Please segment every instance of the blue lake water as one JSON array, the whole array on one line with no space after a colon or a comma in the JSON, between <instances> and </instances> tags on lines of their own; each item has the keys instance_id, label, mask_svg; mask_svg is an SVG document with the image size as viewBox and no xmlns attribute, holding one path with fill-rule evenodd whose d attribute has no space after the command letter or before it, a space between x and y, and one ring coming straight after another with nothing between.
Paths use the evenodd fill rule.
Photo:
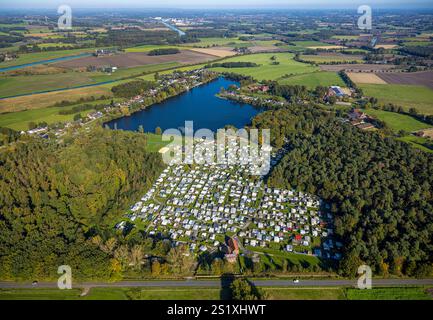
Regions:
<instances>
[{"instance_id":1,"label":"blue lake water","mask_svg":"<svg viewBox=\"0 0 433 320\"><path fill-rule=\"evenodd\" d=\"M252 118L262 110L247 104L243 104L219 98L214 95L220 91L221 87L226 88L232 84L239 84L233 81L222 78L218 78L217 80L195 88L187 92L132 114L132 115L113 120L107 123L109 128L136 131L141 124L146 132L154 132L156 127L159 127L163 130L171 128L183 128L185 125L185 121L194 121L194 131L202 128L206 128L214 131L227 125L232 125L238 128L241 128L250 123Z\"/></svg>"}]
</instances>

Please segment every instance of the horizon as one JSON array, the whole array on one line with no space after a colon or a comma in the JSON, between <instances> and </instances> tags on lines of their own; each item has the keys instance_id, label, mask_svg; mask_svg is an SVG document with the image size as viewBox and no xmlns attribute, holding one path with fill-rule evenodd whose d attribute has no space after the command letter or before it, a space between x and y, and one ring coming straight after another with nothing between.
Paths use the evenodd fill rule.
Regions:
<instances>
[{"instance_id":1,"label":"horizon","mask_svg":"<svg viewBox=\"0 0 433 320\"><path fill-rule=\"evenodd\" d=\"M361 1L333 0L329 1L317 0L304 0L302 4L294 0L272 0L268 2L263 0L235 0L231 1L227 0L221 0L217 3L213 2L204 4L197 0L183 0L180 5L178 1L168 0L163 3L151 1L127 0L121 6L116 0L107 0L103 1L99 0L88 1L80 0L72 0L66 1L50 0L40 1L36 4L29 0L17 0L4 3L0 11L5 9L10 10L18 9L37 10L47 10L56 8L61 5L65 4L79 10L84 9L115 9L119 10L132 9L173 10L264 10L280 9L287 10L320 10L353 9L365 4L369 5L377 9L433 9L433 2L428 0L417 0L413 1L401 0L379 0Z\"/></svg>"}]
</instances>

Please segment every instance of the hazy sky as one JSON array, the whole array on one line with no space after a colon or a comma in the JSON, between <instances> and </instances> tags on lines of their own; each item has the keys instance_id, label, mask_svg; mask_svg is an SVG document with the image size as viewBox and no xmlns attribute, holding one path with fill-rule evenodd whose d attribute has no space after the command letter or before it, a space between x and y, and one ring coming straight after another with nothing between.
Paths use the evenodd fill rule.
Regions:
<instances>
[{"instance_id":1,"label":"hazy sky","mask_svg":"<svg viewBox=\"0 0 433 320\"><path fill-rule=\"evenodd\" d=\"M433 8L433 0L121 0L29 0L0 0L0 12L2 8L56 8L62 4L66 4L76 8L313 8L353 8L363 4L368 4L378 8L397 8L408 7L417 8L421 7L426 8Z\"/></svg>"}]
</instances>

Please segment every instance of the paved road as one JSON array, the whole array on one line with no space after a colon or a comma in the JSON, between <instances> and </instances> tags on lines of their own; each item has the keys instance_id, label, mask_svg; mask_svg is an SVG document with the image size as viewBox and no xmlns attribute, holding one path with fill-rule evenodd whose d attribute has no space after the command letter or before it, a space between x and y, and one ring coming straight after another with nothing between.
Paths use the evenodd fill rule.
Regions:
<instances>
[{"instance_id":1,"label":"paved road","mask_svg":"<svg viewBox=\"0 0 433 320\"><path fill-rule=\"evenodd\" d=\"M182 281L168 280L163 280L159 281L126 281L111 283L97 282L79 283L74 286L78 288L103 287L217 287L221 287L222 283L226 284L225 280L186 280ZM263 287L350 287L356 286L356 280L300 280L300 283L296 284L289 280L254 280L253 283L258 286ZM433 285L433 279L373 279L372 284L373 286L411 286L418 285L420 286ZM0 288L33 288L32 284L30 283L0 282ZM57 288L57 284L53 282L46 282L44 283L39 283L36 287L43 288Z\"/></svg>"}]
</instances>

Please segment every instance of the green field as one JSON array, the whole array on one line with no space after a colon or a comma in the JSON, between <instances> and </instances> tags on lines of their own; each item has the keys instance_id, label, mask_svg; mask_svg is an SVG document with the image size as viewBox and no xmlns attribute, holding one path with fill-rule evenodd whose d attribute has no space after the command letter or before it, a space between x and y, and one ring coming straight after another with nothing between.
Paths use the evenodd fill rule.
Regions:
<instances>
[{"instance_id":1,"label":"green field","mask_svg":"<svg viewBox=\"0 0 433 320\"><path fill-rule=\"evenodd\" d=\"M357 35L335 35L331 37L332 39L347 40L356 40L360 37Z\"/></svg>"},{"instance_id":2,"label":"green field","mask_svg":"<svg viewBox=\"0 0 433 320\"><path fill-rule=\"evenodd\" d=\"M419 149L423 151L433 153L433 149L426 146L427 145L432 141L429 139L412 135L407 135L407 136L396 138L396 139L410 144L414 147Z\"/></svg>"},{"instance_id":3,"label":"green field","mask_svg":"<svg viewBox=\"0 0 433 320\"><path fill-rule=\"evenodd\" d=\"M311 89L313 89L318 86L328 86L335 85L344 87L345 83L337 73L333 72L326 72L318 71L318 72L296 75L286 78L278 80L279 84L296 85L304 85Z\"/></svg>"},{"instance_id":4,"label":"green field","mask_svg":"<svg viewBox=\"0 0 433 320\"><path fill-rule=\"evenodd\" d=\"M310 65L298 62L293 60L294 55L289 53L267 53L265 54L255 54L228 58L222 61L225 62L251 62L261 65L257 67L235 68L224 68L220 67L210 69L219 72L228 72L251 76L258 80L276 80L287 74L299 74L312 72L318 70L318 68ZM280 64L278 65L272 65L271 56L275 56Z\"/></svg>"},{"instance_id":5,"label":"green field","mask_svg":"<svg viewBox=\"0 0 433 320\"><path fill-rule=\"evenodd\" d=\"M261 260L269 260L269 258L272 258L274 264L281 266L282 264L282 259L286 259L290 261L290 262L294 264L307 265L318 265L320 262L319 258L309 255L292 253L276 249L256 247L246 246L246 249L251 250L249 251L265 253L260 255Z\"/></svg>"},{"instance_id":6,"label":"green field","mask_svg":"<svg viewBox=\"0 0 433 320\"><path fill-rule=\"evenodd\" d=\"M221 292L220 288L148 288L144 289L134 288L92 288L86 296L80 297L82 291L79 289L66 290L50 289L0 289L0 300L219 300Z\"/></svg>"},{"instance_id":7,"label":"green field","mask_svg":"<svg viewBox=\"0 0 433 320\"><path fill-rule=\"evenodd\" d=\"M318 41L293 41L291 42L297 46L305 48L311 47L315 47L330 46L330 44Z\"/></svg>"},{"instance_id":8,"label":"green field","mask_svg":"<svg viewBox=\"0 0 433 320\"><path fill-rule=\"evenodd\" d=\"M370 290L347 289L346 293L347 299L352 300L431 300L432 296L427 293L425 288L419 287L408 287L404 288L374 288Z\"/></svg>"},{"instance_id":9,"label":"green field","mask_svg":"<svg viewBox=\"0 0 433 320\"><path fill-rule=\"evenodd\" d=\"M67 56L78 55L84 53L94 52L94 49L72 49L70 50L55 51L21 54L20 53L18 58L14 60L0 63L0 68L13 66L30 63L46 60L58 58Z\"/></svg>"},{"instance_id":10,"label":"green field","mask_svg":"<svg viewBox=\"0 0 433 320\"><path fill-rule=\"evenodd\" d=\"M181 48L181 47L174 45L142 45L140 46L132 47L125 49L125 52L148 52L155 49L172 48Z\"/></svg>"},{"instance_id":11,"label":"green field","mask_svg":"<svg viewBox=\"0 0 433 320\"><path fill-rule=\"evenodd\" d=\"M319 64L321 63L338 62L350 62L354 61L358 63L362 63L360 62L364 61L357 56L346 55L348 56L334 55L326 55L328 56L320 55L301 55L300 57L302 60L309 61Z\"/></svg>"},{"instance_id":12,"label":"green field","mask_svg":"<svg viewBox=\"0 0 433 320\"><path fill-rule=\"evenodd\" d=\"M397 113L374 109L371 108L363 111L369 115L382 121L386 123L390 129L396 132L403 130L407 132L412 132L431 127L432 126L417 120L411 116Z\"/></svg>"},{"instance_id":13,"label":"green field","mask_svg":"<svg viewBox=\"0 0 433 320\"><path fill-rule=\"evenodd\" d=\"M111 74L100 72L77 72L71 71L64 73L41 75L6 76L0 77L0 97L4 97L43 91L60 89L98 83L101 82L112 81L127 77L138 76L144 73L149 73L179 66L180 64L176 62L170 62L168 63L156 64L130 68L122 68Z\"/></svg>"},{"instance_id":14,"label":"green field","mask_svg":"<svg viewBox=\"0 0 433 320\"><path fill-rule=\"evenodd\" d=\"M17 112L7 113L0 114L0 127L5 127L13 129L19 131L24 130L28 130L28 123L31 122L39 123L40 122L46 122L49 124L60 122L68 122L73 120L74 114L64 115L60 115L59 112L61 110L71 110L74 106L78 106L81 104L76 104L78 105L63 107L53 107L40 109L36 109ZM90 102L85 104L109 104L112 100L100 100L98 101ZM79 112L83 116L95 110L88 110Z\"/></svg>"},{"instance_id":15,"label":"green field","mask_svg":"<svg viewBox=\"0 0 433 320\"><path fill-rule=\"evenodd\" d=\"M361 87L366 96L378 98L379 102L387 103L391 103L402 106L407 110L412 107L416 108L420 114L433 114L433 90L423 86L403 85L379 84L360 84L359 87Z\"/></svg>"},{"instance_id":16,"label":"green field","mask_svg":"<svg viewBox=\"0 0 433 320\"><path fill-rule=\"evenodd\" d=\"M0 289L0 300L220 300L224 293L220 288L205 288L201 287L193 288L171 288L154 287L150 288L92 288L85 297L80 297L81 289L64 290L52 289ZM323 288L319 287L313 288L261 287L267 299L272 300L387 300L432 300L432 295L427 292L427 288L419 287L408 287L374 288L370 290L363 290L351 288L339 288L335 287Z\"/></svg>"},{"instance_id":17,"label":"green field","mask_svg":"<svg viewBox=\"0 0 433 320\"><path fill-rule=\"evenodd\" d=\"M269 288L264 287L263 290L267 295L269 300L345 300L344 288L273 288L275 287Z\"/></svg>"},{"instance_id":18,"label":"green field","mask_svg":"<svg viewBox=\"0 0 433 320\"><path fill-rule=\"evenodd\" d=\"M407 41L409 42L405 42L401 45L408 47L409 46L433 46L433 42L427 41Z\"/></svg>"},{"instance_id":19,"label":"green field","mask_svg":"<svg viewBox=\"0 0 433 320\"><path fill-rule=\"evenodd\" d=\"M224 46L247 46L252 44L248 41L240 41L238 37L226 38L218 38L215 37L211 38L200 38L200 42L194 43L190 43L184 44L188 46L201 47Z\"/></svg>"}]
</instances>

